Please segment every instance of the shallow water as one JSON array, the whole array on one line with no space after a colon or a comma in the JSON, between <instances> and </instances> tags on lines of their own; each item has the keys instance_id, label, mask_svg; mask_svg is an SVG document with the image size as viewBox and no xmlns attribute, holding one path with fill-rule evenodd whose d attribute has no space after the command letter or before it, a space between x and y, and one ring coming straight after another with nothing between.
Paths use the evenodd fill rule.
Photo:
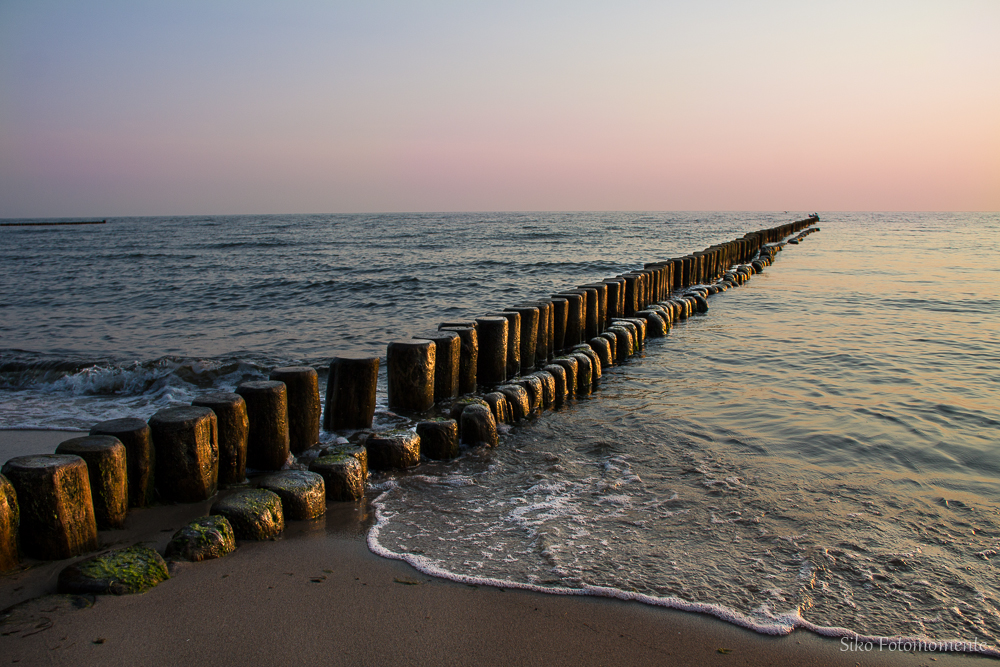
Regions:
<instances>
[{"instance_id":1,"label":"shallow water","mask_svg":"<svg viewBox=\"0 0 1000 667\"><path fill-rule=\"evenodd\" d=\"M766 632L840 627L864 636L919 636L998 644L1000 595L993 559L1000 557L1000 387L1000 300L997 296L1000 216L993 214L825 214L820 232L781 252L774 264L743 287L710 297L710 312L678 324L666 339L651 339L643 355L606 372L599 392L515 428L493 452L469 452L455 462L426 464L399 478L379 501L380 520L372 545L436 572L574 592L584 589L707 610ZM767 227L804 216L727 214L392 215L111 221L101 233L17 230L4 237L0 422L5 426L81 426L111 416L144 416L210 386L230 387L275 365L302 361L322 367L337 353L383 354L386 341L433 327L440 320L469 317Z\"/></svg>"}]
</instances>

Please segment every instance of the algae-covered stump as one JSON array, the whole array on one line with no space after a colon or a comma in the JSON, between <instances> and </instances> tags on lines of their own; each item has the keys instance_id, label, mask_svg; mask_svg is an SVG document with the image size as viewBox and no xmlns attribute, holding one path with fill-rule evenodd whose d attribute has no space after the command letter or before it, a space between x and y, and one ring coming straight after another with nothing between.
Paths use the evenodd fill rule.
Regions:
<instances>
[{"instance_id":1,"label":"algae-covered stump","mask_svg":"<svg viewBox=\"0 0 1000 667\"><path fill-rule=\"evenodd\" d=\"M16 490L6 477L0 474L0 572L5 572L15 568L19 563L18 540L19 512Z\"/></svg>"},{"instance_id":2,"label":"algae-covered stump","mask_svg":"<svg viewBox=\"0 0 1000 667\"><path fill-rule=\"evenodd\" d=\"M240 484L246 480L247 448L249 429L249 422L245 400L239 394L220 391L198 396L191 405L210 408L216 415L217 423L219 458L218 471L218 484L223 487Z\"/></svg>"},{"instance_id":3,"label":"algae-covered stump","mask_svg":"<svg viewBox=\"0 0 1000 667\"><path fill-rule=\"evenodd\" d=\"M415 433L403 429L371 434L365 443L369 459L369 467L374 470L404 469L418 465L420 458L420 437Z\"/></svg>"},{"instance_id":4,"label":"algae-covered stump","mask_svg":"<svg viewBox=\"0 0 1000 667\"><path fill-rule=\"evenodd\" d=\"M80 456L87 463L88 473L97 527L101 529L115 529L123 527L128 511L128 488L126 454L125 446L115 437L106 435L92 435L66 440L58 446L55 453Z\"/></svg>"},{"instance_id":5,"label":"algae-covered stump","mask_svg":"<svg viewBox=\"0 0 1000 667\"><path fill-rule=\"evenodd\" d=\"M292 366L273 369L269 376L269 380L285 382L287 392L287 411L290 445L290 452L297 454L315 445L319 440L321 409L317 371L310 366Z\"/></svg>"},{"instance_id":6,"label":"algae-covered stump","mask_svg":"<svg viewBox=\"0 0 1000 667\"><path fill-rule=\"evenodd\" d=\"M26 555L43 560L57 560L75 556L97 549L98 539L87 467L83 459L74 455L47 454L13 458L0 471L12 484L17 495L20 516L19 537L22 550Z\"/></svg>"},{"instance_id":7,"label":"algae-covered stump","mask_svg":"<svg viewBox=\"0 0 1000 667\"><path fill-rule=\"evenodd\" d=\"M578 372L579 363L577 359L569 356L562 356L554 359L552 365L562 367L565 375L565 383L568 396L575 396L577 392Z\"/></svg>"},{"instance_id":8,"label":"algae-covered stump","mask_svg":"<svg viewBox=\"0 0 1000 667\"><path fill-rule=\"evenodd\" d=\"M284 518L281 499L278 495L265 489L246 489L237 491L217 502L211 508L211 514L224 516L232 526L236 538L244 540L259 540L276 539L284 531Z\"/></svg>"},{"instance_id":9,"label":"algae-covered stump","mask_svg":"<svg viewBox=\"0 0 1000 667\"><path fill-rule=\"evenodd\" d=\"M364 497L365 489L365 474L361 463L356 457L342 451L322 455L310 463L309 471L320 476L324 481L326 499L333 501L356 501Z\"/></svg>"},{"instance_id":10,"label":"algae-covered stump","mask_svg":"<svg viewBox=\"0 0 1000 667\"><path fill-rule=\"evenodd\" d=\"M553 378L553 405L559 405L564 401L568 393L567 384L567 370L562 366L554 363L546 366L543 370Z\"/></svg>"},{"instance_id":11,"label":"algae-covered stump","mask_svg":"<svg viewBox=\"0 0 1000 667\"><path fill-rule=\"evenodd\" d=\"M421 454L426 458L440 460L455 458L459 452L458 423L453 419L426 421L417 423L416 432L420 439Z\"/></svg>"},{"instance_id":12,"label":"algae-covered stump","mask_svg":"<svg viewBox=\"0 0 1000 667\"><path fill-rule=\"evenodd\" d=\"M573 348L572 352L575 354L584 354L591 360L591 378L594 389L599 385L602 374L602 370L600 358L590 345L586 344L582 344Z\"/></svg>"},{"instance_id":13,"label":"algae-covered stump","mask_svg":"<svg viewBox=\"0 0 1000 667\"><path fill-rule=\"evenodd\" d=\"M157 460L156 489L163 500L180 502L196 502L208 499L216 493L218 474L218 435L216 414L209 408L192 406L161 409L149 419Z\"/></svg>"},{"instance_id":14,"label":"algae-covered stump","mask_svg":"<svg viewBox=\"0 0 1000 667\"><path fill-rule=\"evenodd\" d=\"M90 435L107 435L116 437L125 446L127 470L129 503L129 507L144 507L150 505L154 499L155 455L150 428L146 422L137 418L121 418L101 422L90 428Z\"/></svg>"},{"instance_id":15,"label":"algae-covered stump","mask_svg":"<svg viewBox=\"0 0 1000 667\"><path fill-rule=\"evenodd\" d=\"M357 459L361 465L362 469L362 478L367 480L368 472L368 458L367 449L364 445L348 444L336 444L322 448L321 452L321 456L325 456L335 454L347 454Z\"/></svg>"},{"instance_id":16,"label":"algae-covered stump","mask_svg":"<svg viewBox=\"0 0 1000 667\"><path fill-rule=\"evenodd\" d=\"M509 403L504 395L499 392L491 392L484 395L483 399L488 405L497 423L510 423L514 422Z\"/></svg>"},{"instance_id":17,"label":"algae-covered stump","mask_svg":"<svg viewBox=\"0 0 1000 667\"><path fill-rule=\"evenodd\" d=\"M167 567L163 558L153 549L139 545L111 551L79 561L63 569L58 577L58 592L66 594L90 594L94 595L109 594L117 595L142 593L169 578Z\"/></svg>"},{"instance_id":18,"label":"algae-covered stump","mask_svg":"<svg viewBox=\"0 0 1000 667\"><path fill-rule=\"evenodd\" d=\"M487 402L483 399L478 397L464 397L453 401L450 410L450 418L454 420L458 423L462 412L467 406L476 404L488 406Z\"/></svg>"},{"instance_id":19,"label":"algae-covered stump","mask_svg":"<svg viewBox=\"0 0 1000 667\"><path fill-rule=\"evenodd\" d=\"M518 421L527 417L531 414L531 408L529 395L525 388L519 385L511 384L497 387L497 392L503 394L507 401L511 411L511 417L513 421Z\"/></svg>"},{"instance_id":20,"label":"algae-covered stump","mask_svg":"<svg viewBox=\"0 0 1000 667\"><path fill-rule=\"evenodd\" d=\"M290 452L290 441L288 425L287 388L282 381L254 381L241 383L235 391L243 397L246 403L249 421L249 428L247 452L247 467L257 470L279 470L285 464Z\"/></svg>"},{"instance_id":21,"label":"algae-covered stump","mask_svg":"<svg viewBox=\"0 0 1000 667\"><path fill-rule=\"evenodd\" d=\"M533 375L524 375L511 383L511 384L523 387L527 392L529 399L529 407L530 413L535 413L540 412L545 407L542 383L540 379Z\"/></svg>"},{"instance_id":22,"label":"algae-covered stump","mask_svg":"<svg viewBox=\"0 0 1000 667\"><path fill-rule=\"evenodd\" d=\"M165 552L166 559L185 560L195 562L223 557L236 550L235 537L232 527L227 519L220 515L211 515L194 520L176 532L167 546Z\"/></svg>"},{"instance_id":23,"label":"algae-covered stump","mask_svg":"<svg viewBox=\"0 0 1000 667\"><path fill-rule=\"evenodd\" d=\"M288 470L269 474L258 480L258 487L274 492L281 498L284 517L288 520L312 520L326 513L326 495L324 478L317 473L298 470Z\"/></svg>"},{"instance_id":24,"label":"algae-covered stump","mask_svg":"<svg viewBox=\"0 0 1000 667\"><path fill-rule=\"evenodd\" d=\"M534 373L529 377L534 377L539 380L542 392L542 406L547 409L553 407L556 402L556 397L555 390L556 384L555 379L549 371L542 369Z\"/></svg>"},{"instance_id":25,"label":"algae-covered stump","mask_svg":"<svg viewBox=\"0 0 1000 667\"><path fill-rule=\"evenodd\" d=\"M577 378L576 395L590 395L593 386L594 370L592 360L590 356L581 352L573 352L567 356L577 361Z\"/></svg>"},{"instance_id":26,"label":"algae-covered stump","mask_svg":"<svg viewBox=\"0 0 1000 667\"><path fill-rule=\"evenodd\" d=\"M589 340L589 344L591 348L597 356L602 367L609 367L613 364L610 342L604 337L600 335Z\"/></svg>"},{"instance_id":27,"label":"algae-covered stump","mask_svg":"<svg viewBox=\"0 0 1000 667\"><path fill-rule=\"evenodd\" d=\"M470 445L485 445L494 448L498 443L498 438L495 419L489 408L481 405L470 405L461 413L461 437L463 442Z\"/></svg>"}]
</instances>

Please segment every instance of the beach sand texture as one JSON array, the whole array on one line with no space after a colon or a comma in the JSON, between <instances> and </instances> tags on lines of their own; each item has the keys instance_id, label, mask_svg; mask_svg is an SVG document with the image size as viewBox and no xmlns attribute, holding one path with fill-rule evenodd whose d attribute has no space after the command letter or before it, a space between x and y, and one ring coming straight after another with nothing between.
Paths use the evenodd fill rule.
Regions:
<instances>
[{"instance_id":1,"label":"beach sand texture","mask_svg":"<svg viewBox=\"0 0 1000 667\"><path fill-rule=\"evenodd\" d=\"M784 637L762 636L710 617L603 598L553 596L531 592L471 586L425 576L404 563L374 556L363 539L373 517L366 504L329 503L327 516L315 521L291 522L283 538L273 542L243 542L232 555L215 561L173 565L171 579L142 595L96 597L91 605L79 609L54 596L59 571L72 561L25 562L26 569L0 577L0 637L0 664L46 665L399 665L962 665L987 664L989 657L955 654L844 650L842 642L800 631ZM187 521L207 513L212 501L133 510L123 530L101 532L102 546L123 546L143 542L162 551L174 531ZM1 431L0 458L50 451L73 432Z\"/></svg>"}]
</instances>

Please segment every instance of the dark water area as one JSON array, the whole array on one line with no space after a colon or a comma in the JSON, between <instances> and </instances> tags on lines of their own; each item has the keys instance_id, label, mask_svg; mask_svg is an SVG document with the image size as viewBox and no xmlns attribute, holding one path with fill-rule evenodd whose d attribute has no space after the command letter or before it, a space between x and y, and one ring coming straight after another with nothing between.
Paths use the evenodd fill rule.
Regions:
<instances>
[{"instance_id":1,"label":"dark water area","mask_svg":"<svg viewBox=\"0 0 1000 667\"><path fill-rule=\"evenodd\" d=\"M515 428L490 452L468 452L452 463L427 463L399 477L372 479L383 494L372 547L440 575L567 591L588 590L712 613L767 633L805 627L821 632L973 641L995 647L1000 639L1000 589L994 564L1000 556L1000 266L1000 214L822 214L821 232L779 253L775 263L744 286L710 297L710 312L677 324L667 338L651 340L643 354L605 372L599 391ZM114 416L144 416L212 387L228 388L291 362L325 367L336 354L384 355L386 342L433 328L444 319L464 319L803 217L795 214L564 213L109 219L100 229L2 229L0 282L0 427L81 427Z\"/></svg>"}]
</instances>

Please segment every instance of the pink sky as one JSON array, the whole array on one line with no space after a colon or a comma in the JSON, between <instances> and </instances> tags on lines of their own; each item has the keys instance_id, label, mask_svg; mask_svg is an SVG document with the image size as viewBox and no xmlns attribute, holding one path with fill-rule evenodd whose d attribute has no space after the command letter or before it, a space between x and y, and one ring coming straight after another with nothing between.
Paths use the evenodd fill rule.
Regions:
<instances>
[{"instance_id":1,"label":"pink sky","mask_svg":"<svg viewBox=\"0 0 1000 667\"><path fill-rule=\"evenodd\" d=\"M698 4L665 2L399 3L290 2L57 2L9 0L0 4L0 217L393 211L583 210L1000 210L1000 2L707 2Z\"/></svg>"}]
</instances>

